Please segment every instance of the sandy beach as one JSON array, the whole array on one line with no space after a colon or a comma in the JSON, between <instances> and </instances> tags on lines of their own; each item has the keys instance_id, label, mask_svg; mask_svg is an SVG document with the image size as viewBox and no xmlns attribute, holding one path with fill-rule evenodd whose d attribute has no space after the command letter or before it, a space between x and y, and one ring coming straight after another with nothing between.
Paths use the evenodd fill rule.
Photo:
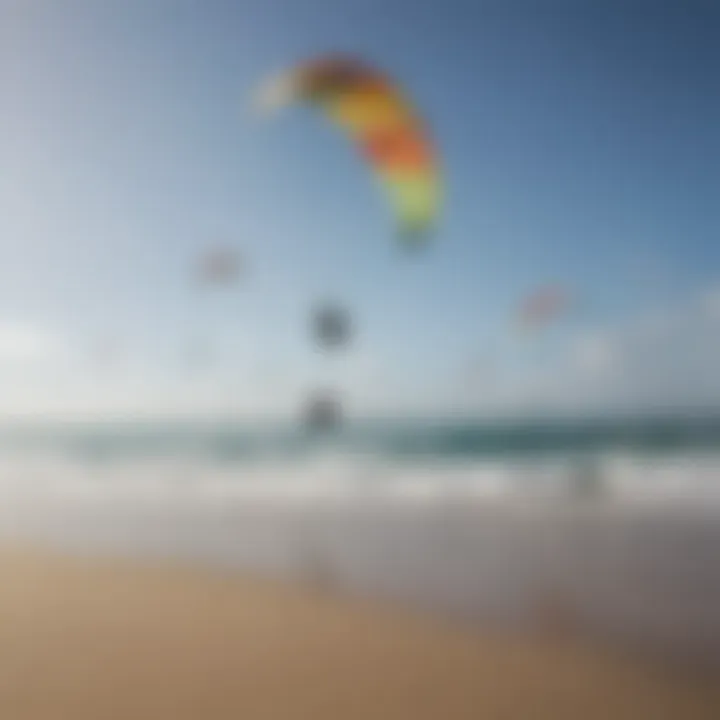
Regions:
<instances>
[{"instance_id":1,"label":"sandy beach","mask_svg":"<svg viewBox=\"0 0 720 720\"><path fill-rule=\"evenodd\" d=\"M720 709L720 691L708 681L639 660L539 637L480 634L420 614L225 571L111 560L76 559L54 554L7 549L0 554L0 717L7 720L198 718L340 718L407 719L441 718L534 719L643 718L716 718Z\"/></svg>"}]
</instances>

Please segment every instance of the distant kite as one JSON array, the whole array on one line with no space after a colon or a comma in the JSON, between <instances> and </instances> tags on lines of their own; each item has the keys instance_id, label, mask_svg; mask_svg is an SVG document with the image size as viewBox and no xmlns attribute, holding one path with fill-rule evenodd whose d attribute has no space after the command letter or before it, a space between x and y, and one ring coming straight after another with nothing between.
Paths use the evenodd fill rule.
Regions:
<instances>
[{"instance_id":1,"label":"distant kite","mask_svg":"<svg viewBox=\"0 0 720 720\"><path fill-rule=\"evenodd\" d=\"M555 285L543 287L533 292L523 300L519 312L519 323L522 328L529 329L545 326L567 310L571 301L568 294L562 287Z\"/></svg>"},{"instance_id":2,"label":"distant kite","mask_svg":"<svg viewBox=\"0 0 720 720\"><path fill-rule=\"evenodd\" d=\"M341 347L349 341L352 329L349 313L337 305L328 303L318 307L312 317L312 328L313 336L321 347L328 349L333 349Z\"/></svg>"},{"instance_id":3,"label":"distant kite","mask_svg":"<svg viewBox=\"0 0 720 720\"><path fill-rule=\"evenodd\" d=\"M200 282L205 285L218 286L226 286L234 284L240 278L242 267L241 262L236 252L225 248L219 248L210 251L201 257L198 270Z\"/></svg>"},{"instance_id":4,"label":"distant kite","mask_svg":"<svg viewBox=\"0 0 720 720\"><path fill-rule=\"evenodd\" d=\"M321 391L313 394L306 402L303 411L303 422L308 429L315 431L327 431L335 429L342 423L342 407L340 401L333 393L326 391Z\"/></svg>"},{"instance_id":5,"label":"distant kite","mask_svg":"<svg viewBox=\"0 0 720 720\"><path fill-rule=\"evenodd\" d=\"M301 64L262 88L258 99L260 107L272 109L297 101L309 103L320 108L347 132L375 173L386 193L396 214L401 240L408 246L415 246L434 229L441 204L441 183L436 152L424 123L399 87L382 73L357 59L341 55L329 55Z\"/></svg>"}]
</instances>

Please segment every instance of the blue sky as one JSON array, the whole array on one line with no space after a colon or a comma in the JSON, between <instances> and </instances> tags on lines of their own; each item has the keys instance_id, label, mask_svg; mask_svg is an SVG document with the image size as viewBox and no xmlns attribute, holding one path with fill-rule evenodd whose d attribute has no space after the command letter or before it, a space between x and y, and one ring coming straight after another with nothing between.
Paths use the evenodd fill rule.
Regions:
<instances>
[{"instance_id":1,"label":"blue sky","mask_svg":"<svg viewBox=\"0 0 720 720\"><path fill-rule=\"evenodd\" d=\"M717 190L720 186L719 9L711 2L501 1L153 0L96 1L0 0L0 159L0 248L0 363L5 363L3 394L8 412L281 412L293 410L305 390L324 383L343 385L359 412L422 405L427 411L462 401L481 413L564 396L583 407L599 395L621 401L635 383L631 372L647 375L629 330L666 313L667 352L673 353L678 337L711 307L709 322L716 322L714 298L720 254ZM268 122L252 117L248 104L259 82L296 61L329 50L354 51L386 69L405 85L434 127L447 179L447 205L440 233L424 257L405 259L392 246L392 220L368 174L347 142L309 111L292 110ZM579 295L576 312L534 342L517 341L508 322L522 295L547 282L564 282ZM354 314L359 332L351 349L336 359L317 355L307 334L309 307L328 293L341 299ZM247 278L235 291L200 300L189 281L192 265L202 251L217 243L235 246L248 264ZM679 403L709 396L711 378L687 388L688 361L679 358L637 402ZM98 374L89 359L93 343L110 336L124 345L116 375ZM211 371L192 375L183 362L185 348L197 337L211 337L216 356ZM599 365L615 378L614 393L596 379ZM569 378L568 362L579 372L578 386L556 381Z\"/></svg>"}]
</instances>

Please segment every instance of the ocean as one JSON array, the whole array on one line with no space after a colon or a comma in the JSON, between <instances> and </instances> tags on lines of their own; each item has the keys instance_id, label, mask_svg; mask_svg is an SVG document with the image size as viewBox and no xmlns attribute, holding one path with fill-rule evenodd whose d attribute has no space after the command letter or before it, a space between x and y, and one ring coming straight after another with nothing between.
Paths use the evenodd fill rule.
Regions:
<instances>
[{"instance_id":1,"label":"ocean","mask_svg":"<svg viewBox=\"0 0 720 720\"><path fill-rule=\"evenodd\" d=\"M425 495L464 490L487 493L534 493L603 488L616 494L655 496L662 494L710 499L720 495L720 417L675 417L513 421L423 420L371 420L347 422L334 431L316 431L296 423L184 422L122 422L6 425L0 429L0 479L17 485L99 483L106 488L114 482L135 486L176 486L190 483L224 485L229 489L282 492L323 492L401 490Z\"/></svg>"}]
</instances>

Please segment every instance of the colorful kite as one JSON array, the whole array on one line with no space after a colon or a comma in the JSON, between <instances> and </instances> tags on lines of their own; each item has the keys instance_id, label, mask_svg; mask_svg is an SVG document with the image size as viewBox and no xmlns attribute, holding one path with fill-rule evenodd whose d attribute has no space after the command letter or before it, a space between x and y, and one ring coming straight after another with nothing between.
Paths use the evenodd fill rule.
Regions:
<instances>
[{"instance_id":1,"label":"colorful kite","mask_svg":"<svg viewBox=\"0 0 720 720\"><path fill-rule=\"evenodd\" d=\"M357 144L364 158L368 161L386 192L396 213L402 239L412 244L424 238L434 228L441 202L441 184L436 153L423 122L395 83L382 74L356 59L339 54L320 58L300 65L263 88L259 98L260 105L270 110L295 101L303 101L322 108L327 115L344 129Z\"/></svg>"}]
</instances>

